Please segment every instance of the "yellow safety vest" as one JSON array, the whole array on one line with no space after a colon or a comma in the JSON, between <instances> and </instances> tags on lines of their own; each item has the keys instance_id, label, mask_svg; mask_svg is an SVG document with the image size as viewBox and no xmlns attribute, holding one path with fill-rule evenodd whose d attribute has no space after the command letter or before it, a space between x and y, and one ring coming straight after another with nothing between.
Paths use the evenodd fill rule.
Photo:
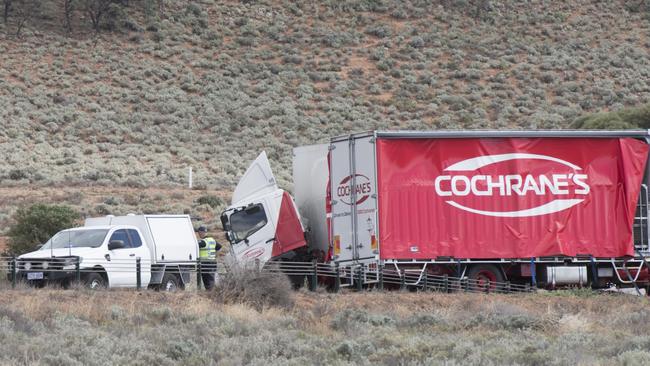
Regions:
<instances>
[{"instance_id":1,"label":"yellow safety vest","mask_svg":"<svg viewBox=\"0 0 650 366\"><path fill-rule=\"evenodd\" d=\"M202 259L216 259L216 247L217 243L215 239L211 237L207 237L203 239L202 239L206 244L206 246L202 248L199 248L199 258Z\"/></svg>"}]
</instances>

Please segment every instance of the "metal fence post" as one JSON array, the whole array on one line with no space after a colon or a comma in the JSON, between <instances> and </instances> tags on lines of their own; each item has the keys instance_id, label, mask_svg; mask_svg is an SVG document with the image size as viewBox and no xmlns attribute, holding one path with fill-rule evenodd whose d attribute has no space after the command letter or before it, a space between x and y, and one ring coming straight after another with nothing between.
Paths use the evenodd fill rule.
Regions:
<instances>
[{"instance_id":1,"label":"metal fence post","mask_svg":"<svg viewBox=\"0 0 650 366\"><path fill-rule=\"evenodd\" d=\"M340 276L340 270L339 263L336 263L335 272L336 272L335 279L334 290L337 294L340 290L341 283Z\"/></svg>"},{"instance_id":2,"label":"metal fence post","mask_svg":"<svg viewBox=\"0 0 650 366\"><path fill-rule=\"evenodd\" d=\"M505 291L506 293L510 293L511 289L511 285L510 281L507 281L506 284Z\"/></svg>"},{"instance_id":3,"label":"metal fence post","mask_svg":"<svg viewBox=\"0 0 650 366\"><path fill-rule=\"evenodd\" d=\"M406 289L406 273L403 269L402 272L400 276L400 290L402 291Z\"/></svg>"},{"instance_id":4,"label":"metal fence post","mask_svg":"<svg viewBox=\"0 0 650 366\"><path fill-rule=\"evenodd\" d=\"M201 259L197 260L197 290L201 290L202 284L201 261L199 260Z\"/></svg>"},{"instance_id":5,"label":"metal fence post","mask_svg":"<svg viewBox=\"0 0 650 366\"><path fill-rule=\"evenodd\" d=\"M317 275L317 262L314 260L312 263L312 270L310 284L309 282L310 287L310 291L316 291L317 287L317 280L318 282Z\"/></svg>"},{"instance_id":6,"label":"metal fence post","mask_svg":"<svg viewBox=\"0 0 650 366\"><path fill-rule=\"evenodd\" d=\"M76 258L75 267L75 279L77 284L79 284L81 282L80 265L80 257L78 257Z\"/></svg>"},{"instance_id":7,"label":"metal fence post","mask_svg":"<svg viewBox=\"0 0 650 366\"><path fill-rule=\"evenodd\" d=\"M487 285L485 291L487 293L491 292L490 291L490 289L491 283L489 279L487 281Z\"/></svg>"},{"instance_id":8,"label":"metal fence post","mask_svg":"<svg viewBox=\"0 0 650 366\"><path fill-rule=\"evenodd\" d=\"M448 276L449 275L445 274L443 276L443 282L444 292L447 293L449 292L449 287Z\"/></svg>"},{"instance_id":9,"label":"metal fence post","mask_svg":"<svg viewBox=\"0 0 650 366\"><path fill-rule=\"evenodd\" d=\"M468 292L469 290L469 279L465 277L461 279L462 286L465 292Z\"/></svg>"},{"instance_id":10,"label":"metal fence post","mask_svg":"<svg viewBox=\"0 0 650 366\"><path fill-rule=\"evenodd\" d=\"M137 290L140 290L142 285L141 280L141 259L142 258L138 257L136 259L136 286Z\"/></svg>"},{"instance_id":11,"label":"metal fence post","mask_svg":"<svg viewBox=\"0 0 650 366\"><path fill-rule=\"evenodd\" d=\"M17 262L15 256L12 260L11 265L11 271L12 277L11 275L12 281L12 288L15 288L16 286L17 274Z\"/></svg>"},{"instance_id":12,"label":"metal fence post","mask_svg":"<svg viewBox=\"0 0 650 366\"><path fill-rule=\"evenodd\" d=\"M379 267L378 280L379 290L383 291L384 287L384 266L382 263Z\"/></svg>"},{"instance_id":13,"label":"metal fence post","mask_svg":"<svg viewBox=\"0 0 650 366\"><path fill-rule=\"evenodd\" d=\"M424 273L424 280L423 287L423 291L426 292L428 291L428 273L426 270Z\"/></svg>"},{"instance_id":14,"label":"metal fence post","mask_svg":"<svg viewBox=\"0 0 650 366\"><path fill-rule=\"evenodd\" d=\"M363 287L362 278L362 266L359 266L357 270L358 271L357 278L357 282L356 286L358 291L362 291Z\"/></svg>"}]
</instances>

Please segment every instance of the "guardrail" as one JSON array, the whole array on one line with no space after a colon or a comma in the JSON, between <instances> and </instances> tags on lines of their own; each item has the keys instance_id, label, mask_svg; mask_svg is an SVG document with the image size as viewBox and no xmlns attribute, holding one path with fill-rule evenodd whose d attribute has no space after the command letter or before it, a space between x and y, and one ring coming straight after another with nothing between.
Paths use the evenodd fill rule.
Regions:
<instances>
[{"instance_id":1,"label":"guardrail","mask_svg":"<svg viewBox=\"0 0 650 366\"><path fill-rule=\"evenodd\" d=\"M324 285L336 293L343 288L350 288L358 290L371 289L381 290L388 289L414 290L421 291L503 293L532 292L536 289L529 284L522 284L506 282L500 283L493 283L445 275L435 275L422 271L416 273L382 266L377 264L351 264L343 266L328 263L273 261L261 266L254 263L249 265L252 269L265 273L283 273L293 278L306 279L310 290L316 290L319 284ZM64 273L71 282L81 283L86 274L98 272L94 267L101 265L113 273L130 273L135 276L136 290L143 287L142 274L160 272L163 265L172 266L167 269L167 273L182 275L179 272L196 276L197 289L202 287L202 274L209 272L222 276L236 275L236 272L222 261L218 261L216 271L212 268L206 271L206 266L214 263L199 261L152 262L146 258L137 258L123 259L113 258L109 261L103 258L85 258L80 262L78 257L61 257L50 259L22 259L7 257L0 257L0 281L9 281L14 289L19 282L38 283L50 281L45 275Z\"/></svg>"}]
</instances>

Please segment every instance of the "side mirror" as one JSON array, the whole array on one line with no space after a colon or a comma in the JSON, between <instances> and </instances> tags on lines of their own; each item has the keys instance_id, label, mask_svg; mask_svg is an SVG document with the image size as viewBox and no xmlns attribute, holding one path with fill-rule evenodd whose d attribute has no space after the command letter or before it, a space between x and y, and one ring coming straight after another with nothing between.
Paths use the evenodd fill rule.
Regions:
<instances>
[{"instance_id":1,"label":"side mirror","mask_svg":"<svg viewBox=\"0 0 650 366\"><path fill-rule=\"evenodd\" d=\"M124 242L125 241L119 240L113 240L109 242L108 247L109 250L121 249L125 247Z\"/></svg>"},{"instance_id":2,"label":"side mirror","mask_svg":"<svg viewBox=\"0 0 650 366\"><path fill-rule=\"evenodd\" d=\"M228 231L231 229L227 214L225 213L223 213L220 218L222 224L223 230Z\"/></svg>"}]
</instances>

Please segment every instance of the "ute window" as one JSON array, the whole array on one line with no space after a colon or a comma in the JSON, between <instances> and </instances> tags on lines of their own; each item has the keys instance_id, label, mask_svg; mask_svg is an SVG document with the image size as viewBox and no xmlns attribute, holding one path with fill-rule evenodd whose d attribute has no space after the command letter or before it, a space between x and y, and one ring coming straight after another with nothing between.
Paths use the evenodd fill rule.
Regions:
<instances>
[{"instance_id":1,"label":"ute window","mask_svg":"<svg viewBox=\"0 0 650 366\"><path fill-rule=\"evenodd\" d=\"M53 236L40 250L50 249L86 247L91 247L95 248L101 246L107 234L108 230L104 229L98 229L94 230L68 230L62 231Z\"/></svg>"},{"instance_id":2,"label":"ute window","mask_svg":"<svg viewBox=\"0 0 650 366\"><path fill-rule=\"evenodd\" d=\"M240 241L245 239L266 225L267 221L267 218L262 204L258 204L234 213L230 217L230 225L236 241Z\"/></svg>"},{"instance_id":3,"label":"ute window","mask_svg":"<svg viewBox=\"0 0 650 366\"><path fill-rule=\"evenodd\" d=\"M132 229L128 229L130 230L127 230L130 238L131 246L133 248L137 248L141 246L142 242L139 234L136 230Z\"/></svg>"},{"instance_id":4,"label":"ute window","mask_svg":"<svg viewBox=\"0 0 650 366\"><path fill-rule=\"evenodd\" d=\"M128 248L131 247L131 243L128 236L127 231L123 229L122 229L115 231L112 235L109 241L109 243L113 241L122 241L124 244L124 248Z\"/></svg>"}]
</instances>

